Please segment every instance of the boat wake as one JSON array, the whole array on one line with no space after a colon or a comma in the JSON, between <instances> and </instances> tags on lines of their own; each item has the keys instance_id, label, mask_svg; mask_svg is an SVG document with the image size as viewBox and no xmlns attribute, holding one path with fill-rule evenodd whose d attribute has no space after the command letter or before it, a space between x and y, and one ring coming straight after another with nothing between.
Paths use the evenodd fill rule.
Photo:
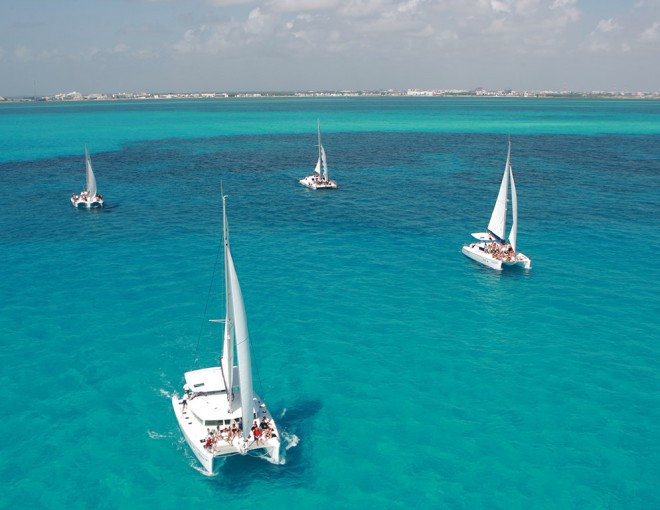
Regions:
<instances>
[{"instance_id":1,"label":"boat wake","mask_svg":"<svg viewBox=\"0 0 660 510\"><path fill-rule=\"evenodd\" d=\"M160 395L165 397L169 399L171 399L174 394L164 389L160 389L159 391Z\"/></svg>"},{"instance_id":2,"label":"boat wake","mask_svg":"<svg viewBox=\"0 0 660 510\"><path fill-rule=\"evenodd\" d=\"M174 437L172 433L161 433L154 431L149 430L151 431L147 431L148 435L149 435L150 439L165 439Z\"/></svg>"},{"instance_id":3,"label":"boat wake","mask_svg":"<svg viewBox=\"0 0 660 510\"><path fill-rule=\"evenodd\" d=\"M289 433L285 432L281 433L282 443L286 451L297 446L300 440L298 436L294 434L288 434Z\"/></svg>"},{"instance_id":4,"label":"boat wake","mask_svg":"<svg viewBox=\"0 0 660 510\"><path fill-rule=\"evenodd\" d=\"M212 473L211 473L202 467L193 456L190 459L190 467L202 474L210 478L218 476L218 472Z\"/></svg>"}]
</instances>

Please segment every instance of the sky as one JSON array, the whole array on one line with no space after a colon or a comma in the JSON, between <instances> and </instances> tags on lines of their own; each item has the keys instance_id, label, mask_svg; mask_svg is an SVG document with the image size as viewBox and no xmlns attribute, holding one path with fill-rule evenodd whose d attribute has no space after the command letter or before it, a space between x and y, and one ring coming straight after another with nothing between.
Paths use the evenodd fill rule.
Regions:
<instances>
[{"instance_id":1,"label":"sky","mask_svg":"<svg viewBox=\"0 0 660 510\"><path fill-rule=\"evenodd\" d=\"M660 92L660 0L5 0L0 11L0 96L17 97L76 91L86 94L124 92L202 92L450 89L600 91Z\"/></svg>"}]
</instances>

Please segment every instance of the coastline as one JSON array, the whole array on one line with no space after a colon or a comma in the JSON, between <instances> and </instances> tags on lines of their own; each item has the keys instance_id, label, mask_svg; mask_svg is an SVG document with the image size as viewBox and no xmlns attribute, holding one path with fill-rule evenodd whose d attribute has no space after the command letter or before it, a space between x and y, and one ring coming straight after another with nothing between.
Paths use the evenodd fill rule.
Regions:
<instances>
[{"instance_id":1,"label":"coastline","mask_svg":"<svg viewBox=\"0 0 660 510\"><path fill-rule=\"evenodd\" d=\"M567 91L527 91L474 89L476 90L416 89L399 90L390 89L377 91L367 90L307 91L281 91L259 92L253 91L231 92L168 92L164 93L148 92L97 93L85 94L78 92L58 93L53 95L29 97L0 97L0 102L84 101L140 100L197 99L269 98L277 98L344 97L448 97L531 98L628 99L660 99L660 92L594 91L589 92Z\"/></svg>"}]
</instances>

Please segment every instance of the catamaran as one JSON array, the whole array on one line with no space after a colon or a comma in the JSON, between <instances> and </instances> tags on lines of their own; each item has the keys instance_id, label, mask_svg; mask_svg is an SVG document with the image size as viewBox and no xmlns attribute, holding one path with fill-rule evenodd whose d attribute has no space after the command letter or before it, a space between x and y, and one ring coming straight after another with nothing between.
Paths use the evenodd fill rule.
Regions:
<instances>
[{"instance_id":1,"label":"catamaran","mask_svg":"<svg viewBox=\"0 0 660 510\"><path fill-rule=\"evenodd\" d=\"M495 206L490 219L487 232L471 233L479 241L462 247L462 251L465 255L479 263L497 270L501 270L506 266L521 266L526 269L531 269L531 259L522 253L516 250L517 241L518 213L517 194L510 161L511 151L511 142L509 141L508 153L504 173ZM512 219L511 228L507 242L505 237L507 214L507 202L509 183L511 191Z\"/></svg>"},{"instance_id":2,"label":"catamaran","mask_svg":"<svg viewBox=\"0 0 660 510\"><path fill-rule=\"evenodd\" d=\"M323 146L321 142L320 121L317 121L318 145L318 160L313 174L304 178L299 180L299 183L311 189L337 189L337 184L335 180L330 180L328 176L328 168L326 154Z\"/></svg>"},{"instance_id":3,"label":"catamaran","mask_svg":"<svg viewBox=\"0 0 660 510\"><path fill-rule=\"evenodd\" d=\"M224 321L223 350L219 366L189 371L184 374L185 383L182 398L175 393L172 398L172 404L177 421L190 448L208 474L217 473L222 459L235 454L251 454L264 457L275 464L279 463L280 445L279 432L274 419L266 405L253 389L250 344L243 298L230 249L226 211L226 197L223 195L223 229L226 315Z\"/></svg>"},{"instance_id":4,"label":"catamaran","mask_svg":"<svg viewBox=\"0 0 660 510\"><path fill-rule=\"evenodd\" d=\"M81 208L96 208L104 206L104 201L102 195L98 194L96 180L93 172L92 165L87 146L85 146L86 181L86 190L81 192L80 195L72 194L71 201L74 207Z\"/></svg>"}]
</instances>

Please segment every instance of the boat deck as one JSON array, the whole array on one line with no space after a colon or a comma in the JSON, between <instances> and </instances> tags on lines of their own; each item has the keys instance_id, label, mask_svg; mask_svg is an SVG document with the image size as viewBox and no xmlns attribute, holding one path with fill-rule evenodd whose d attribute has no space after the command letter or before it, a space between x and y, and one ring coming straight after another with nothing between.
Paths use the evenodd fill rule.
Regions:
<instances>
[{"instance_id":1,"label":"boat deck","mask_svg":"<svg viewBox=\"0 0 660 510\"><path fill-rule=\"evenodd\" d=\"M219 457L236 454L244 454L249 451L260 449L270 449L278 457L280 443L279 432L271 414L259 397L255 394L259 414L245 426L251 428L255 420L259 425L264 417L269 425L269 431L261 430L261 437L255 438L251 431L246 441L237 428L243 425L241 419L242 411L240 407L229 414L227 407L227 397L225 392L221 393L195 395L184 404L184 400L175 395L172 400L175 413L180 427L187 441L202 464L209 461L211 457ZM234 398L240 402L240 395Z\"/></svg>"},{"instance_id":2,"label":"boat deck","mask_svg":"<svg viewBox=\"0 0 660 510\"><path fill-rule=\"evenodd\" d=\"M299 180L300 184L311 189L336 189L337 187L336 181L317 177L315 176L309 176Z\"/></svg>"},{"instance_id":3,"label":"boat deck","mask_svg":"<svg viewBox=\"0 0 660 510\"><path fill-rule=\"evenodd\" d=\"M478 242L463 246L462 251L468 257L482 264L497 270L502 270L502 265L511 266L521 266L527 269L531 269L531 260L525 254L518 252L508 251L497 243L491 242Z\"/></svg>"}]
</instances>

